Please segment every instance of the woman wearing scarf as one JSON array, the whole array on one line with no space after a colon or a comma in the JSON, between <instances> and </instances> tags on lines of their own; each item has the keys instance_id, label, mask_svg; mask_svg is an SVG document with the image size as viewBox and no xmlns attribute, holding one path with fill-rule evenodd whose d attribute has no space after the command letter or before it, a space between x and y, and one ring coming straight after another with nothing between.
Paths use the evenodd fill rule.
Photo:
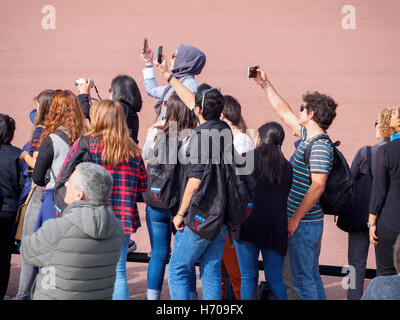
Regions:
<instances>
[{"instance_id":1,"label":"woman wearing scarf","mask_svg":"<svg viewBox=\"0 0 400 320\"><path fill-rule=\"evenodd\" d=\"M174 53L171 58L171 72L173 77L177 79L195 94L197 92L198 84L193 76L200 74L205 64L206 60L205 54L194 46L182 44ZM145 89L149 96L159 99L154 108L157 115L157 120L165 121L166 102L174 91L171 85L159 86L156 81L153 65L153 53L151 49L147 49L146 53L142 47L142 58L145 62L146 67L143 71Z\"/></svg>"}]
</instances>

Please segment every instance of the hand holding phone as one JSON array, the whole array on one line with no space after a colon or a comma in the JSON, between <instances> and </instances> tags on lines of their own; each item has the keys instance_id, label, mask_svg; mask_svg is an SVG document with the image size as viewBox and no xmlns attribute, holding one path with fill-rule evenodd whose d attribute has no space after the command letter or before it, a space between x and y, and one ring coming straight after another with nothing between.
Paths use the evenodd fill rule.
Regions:
<instances>
[{"instance_id":1,"label":"hand holding phone","mask_svg":"<svg viewBox=\"0 0 400 320\"><path fill-rule=\"evenodd\" d=\"M144 54L146 54L148 50L148 41L146 37L144 37L143 47L142 52Z\"/></svg>"},{"instance_id":2,"label":"hand holding phone","mask_svg":"<svg viewBox=\"0 0 400 320\"><path fill-rule=\"evenodd\" d=\"M163 48L163 46L158 46L157 53L157 59L156 59L159 64L163 63L162 62Z\"/></svg>"},{"instance_id":3,"label":"hand holding phone","mask_svg":"<svg viewBox=\"0 0 400 320\"><path fill-rule=\"evenodd\" d=\"M257 76L257 66L252 66L250 67L249 65L248 70L248 78L256 78Z\"/></svg>"}]
</instances>

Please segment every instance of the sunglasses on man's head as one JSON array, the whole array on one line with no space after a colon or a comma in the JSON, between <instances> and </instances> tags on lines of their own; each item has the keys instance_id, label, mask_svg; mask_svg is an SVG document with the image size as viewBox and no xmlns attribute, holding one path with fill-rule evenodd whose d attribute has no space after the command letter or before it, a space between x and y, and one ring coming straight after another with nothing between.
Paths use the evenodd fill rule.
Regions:
<instances>
[{"instance_id":1,"label":"sunglasses on man's head","mask_svg":"<svg viewBox=\"0 0 400 320\"><path fill-rule=\"evenodd\" d=\"M204 101L206 94L207 94L212 91L216 90L220 91L220 88L218 87L214 87L207 89L202 92L202 98L201 109L203 110Z\"/></svg>"}]
</instances>

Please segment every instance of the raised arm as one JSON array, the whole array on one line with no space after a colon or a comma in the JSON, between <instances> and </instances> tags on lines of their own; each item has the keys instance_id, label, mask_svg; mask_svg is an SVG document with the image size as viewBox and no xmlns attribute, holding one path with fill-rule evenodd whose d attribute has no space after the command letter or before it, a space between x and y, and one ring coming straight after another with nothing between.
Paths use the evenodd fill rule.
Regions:
<instances>
[{"instance_id":1,"label":"raised arm","mask_svg":"<svg viewBox=\"0 0 400 320\"><path fill-rule=\"evenodd\" d=\"M264 91L266 95L268 100L279 117L293 132L297 137L301 137L301 127L299 123L299 119L296 115L292 110L288 103L283 99L272 85L270 81L267 77L266 71L262 70L260 66L257 66L257 76L254 80Z\"/></svg>"},{"instance_id":2,"label":"raised arm","mask_svg":"<svg viewBox=\"0 0 400 320\"><path fill-rule=\"evenodd\" d=\"M171 86L172 86L176 93L181 99L189 109L193 110L195 105L195 96L191 90L183 84L177 79L173 77L171 72L168 69L167 63L165 57L166 56L163 56L163 60L161 64L160 64L156 61L153 62L155 66L156 66L160 73L168 82L168 79Z\"/></svg>"}]
</instances>

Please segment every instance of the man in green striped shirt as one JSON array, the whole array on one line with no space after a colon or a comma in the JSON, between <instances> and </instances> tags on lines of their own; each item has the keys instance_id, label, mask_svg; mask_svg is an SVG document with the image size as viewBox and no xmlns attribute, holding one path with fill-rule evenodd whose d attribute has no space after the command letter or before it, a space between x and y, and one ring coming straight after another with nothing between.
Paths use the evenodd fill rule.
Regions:
<instances>
[{"instance_id":1,"label":"man in green striped shirt","mask_svg":"<svg viewBox=\"0 0 400 320\"><path fill-rule=\"evenodd\" d=\"M304 104L301 105L298 117L289 105L277 92L269 81L265 72L258 65L256 83L260 85L276 113L293 132L296 136L301 137L302 140L295 153L293 164L294 173L291 190L288 197L288 234L289 238L288 249L293 286L299 298L306 300L325 300L326 296L319 270L319 261L320 245L322 237L324 213L319 201L325 189L327 178L331 170L333 161L333 147L326 132L336 115L336 102L330 97L318 92L306 93L303 97ZM318 140L312 145L308 167L304 158L304 151L311 140L318 136Z\"/></svg>"}]
</instances>

